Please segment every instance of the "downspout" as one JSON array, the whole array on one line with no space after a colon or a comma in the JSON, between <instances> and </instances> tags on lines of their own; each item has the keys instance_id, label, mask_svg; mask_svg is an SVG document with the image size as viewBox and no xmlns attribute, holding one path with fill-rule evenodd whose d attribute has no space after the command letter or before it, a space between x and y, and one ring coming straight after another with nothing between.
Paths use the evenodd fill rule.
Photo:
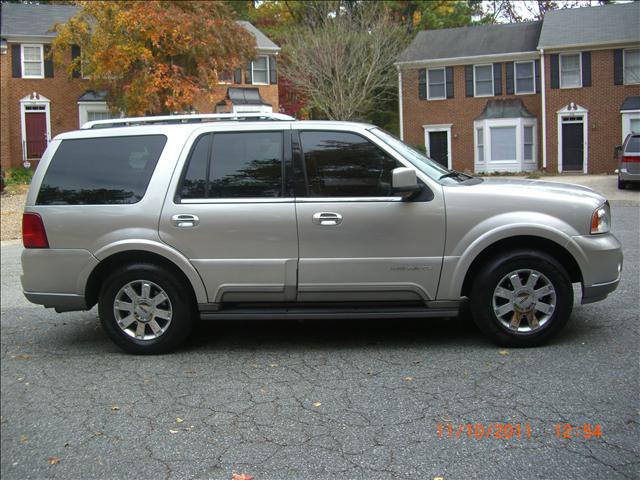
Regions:
<instances>
[{"instance_id":1,"label":"downspout","mask_svg":"<svg viewBox=\"0 0 640 480\"><path fill-rule=\"evenodd\" d=\"M542 168L545 172L547 168L547 143L546 120L546 79L545 70L544 53L544 49L540 49L541 59L540 63L542 72L541 73L541 85L542 93L541 91L542 113Z\"/></svg>"},{"instance_id":2,"label":"downspout","mask_svg":"<svg viewBox=\"0 0 640 480\"><path fill-rule=\"evenodd\" d=\"M399 65L397 66L398 72L398 80L399 98L398 96L399 104L399 127L400 139L404 141L403 124L403 107L402 84L402 73Z\"/></svg>"}]
</instances>

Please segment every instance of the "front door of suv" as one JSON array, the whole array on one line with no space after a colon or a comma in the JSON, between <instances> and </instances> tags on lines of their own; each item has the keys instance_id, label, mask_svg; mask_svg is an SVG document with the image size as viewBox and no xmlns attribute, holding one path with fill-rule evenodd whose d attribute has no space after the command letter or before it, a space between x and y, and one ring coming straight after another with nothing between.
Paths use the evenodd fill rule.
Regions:
<instances>
[{"instance_id":1,"label":"front door of suv","mask_svg":"<svg viewBox=\"0 0 640 480\"><path fill-rule=\"evenodd\" d=\"M296 201L299 240L298 301L402 301L435 299L442 262L445 237L445 214L441 191L431 191L425 184L424 191L415 200L405 201L393 196L391 189L391 170L405 165L378 144L368 132L355 133L344 129L326 127L295 130L293 136Z\"/></svg>"},{"instance_id":2,"label":"front door of suv","mask_svg":"<svg viewBox=\"0 0 640 480\"><path fill-rule=\"evenodd\" d=\"M194 266L204 281L209 302L215 303L226 302L293 301L296 296L296 272L298 256L298 245L294 199L285 189L283 181L285 166L291 159L290 135L288 129L235 125L225 132L221 126L214 131L202 131L195 133L187 144L185 158L179 164L162 212L159 231L162 240L184 254Z\"/></svg>"}]
</instances>

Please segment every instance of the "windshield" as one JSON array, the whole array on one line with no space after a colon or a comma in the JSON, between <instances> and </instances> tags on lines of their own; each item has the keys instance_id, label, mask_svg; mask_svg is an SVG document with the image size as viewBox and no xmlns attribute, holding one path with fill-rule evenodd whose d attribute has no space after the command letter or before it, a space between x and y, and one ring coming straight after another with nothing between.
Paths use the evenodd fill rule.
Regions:
<instances>
[{"instance_id":1,"label":"windshield","mask_svg":"<svg viewBox=\"0 0 640 480\"><path fill-rule=\"evenodd\" d=\"M469 178L467 175L454 173L453 171L445 168L416 149L406 144L391 134L377 127L370 130L373 134L402 156L409 161L418 169L427 175L431 178L444 184L456 184ZM457 175L463 175L462 177Z\"/></svg>"}]
</instances>

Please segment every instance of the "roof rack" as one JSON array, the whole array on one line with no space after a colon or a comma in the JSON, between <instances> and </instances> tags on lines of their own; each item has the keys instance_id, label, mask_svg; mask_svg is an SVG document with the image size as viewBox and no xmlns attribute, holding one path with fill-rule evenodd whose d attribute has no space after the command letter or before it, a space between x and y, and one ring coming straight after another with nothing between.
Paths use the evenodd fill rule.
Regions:
<instances>
[{"instance_id":1,"label":"roof rack","mask_svg":"<svg viewBox=\"0 0 640 480\"><path fill-rule=\"evenodd\" d=\"M245 121L249 120L260 121L292 121L296 119L288 115L276 113L226 113L222 114L196 114L157 116L117 118L118 119L99 120L87 122L82 125L81 129L86 129L109 128L127 126L152 125L161 124L179 124L202 123L218 121Z\"/></svg>"}]
</instances>

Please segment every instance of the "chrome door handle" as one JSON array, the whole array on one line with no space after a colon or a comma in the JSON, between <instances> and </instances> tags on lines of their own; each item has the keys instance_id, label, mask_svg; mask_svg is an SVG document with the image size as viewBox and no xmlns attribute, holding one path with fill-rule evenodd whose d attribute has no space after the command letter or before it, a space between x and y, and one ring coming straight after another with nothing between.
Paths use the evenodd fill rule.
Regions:
<instances>
[{"instance_id":1,"label":"chrome door handle","mask_svg":"<svg viewBox=\"0 0 640 480\"><path fill-rule=\"evenodd\" d=\"M318 212L313 214L312 220L314 224L325 226L336 226L342 222L342 217L339 213L329 212Z\"/></svg>"},{"instance_id":2,"label":"chrome door handle","mask_svg":"<svg viewBox=\"0 0 640 480\"><path fill-rule=\"evenodd\" d=\"M199 219L196 215L190 214L176 214L171 217L171 223L175 226L179 228L189 228L197 226L199 223Z\"/></svg>"}]
</instances>

